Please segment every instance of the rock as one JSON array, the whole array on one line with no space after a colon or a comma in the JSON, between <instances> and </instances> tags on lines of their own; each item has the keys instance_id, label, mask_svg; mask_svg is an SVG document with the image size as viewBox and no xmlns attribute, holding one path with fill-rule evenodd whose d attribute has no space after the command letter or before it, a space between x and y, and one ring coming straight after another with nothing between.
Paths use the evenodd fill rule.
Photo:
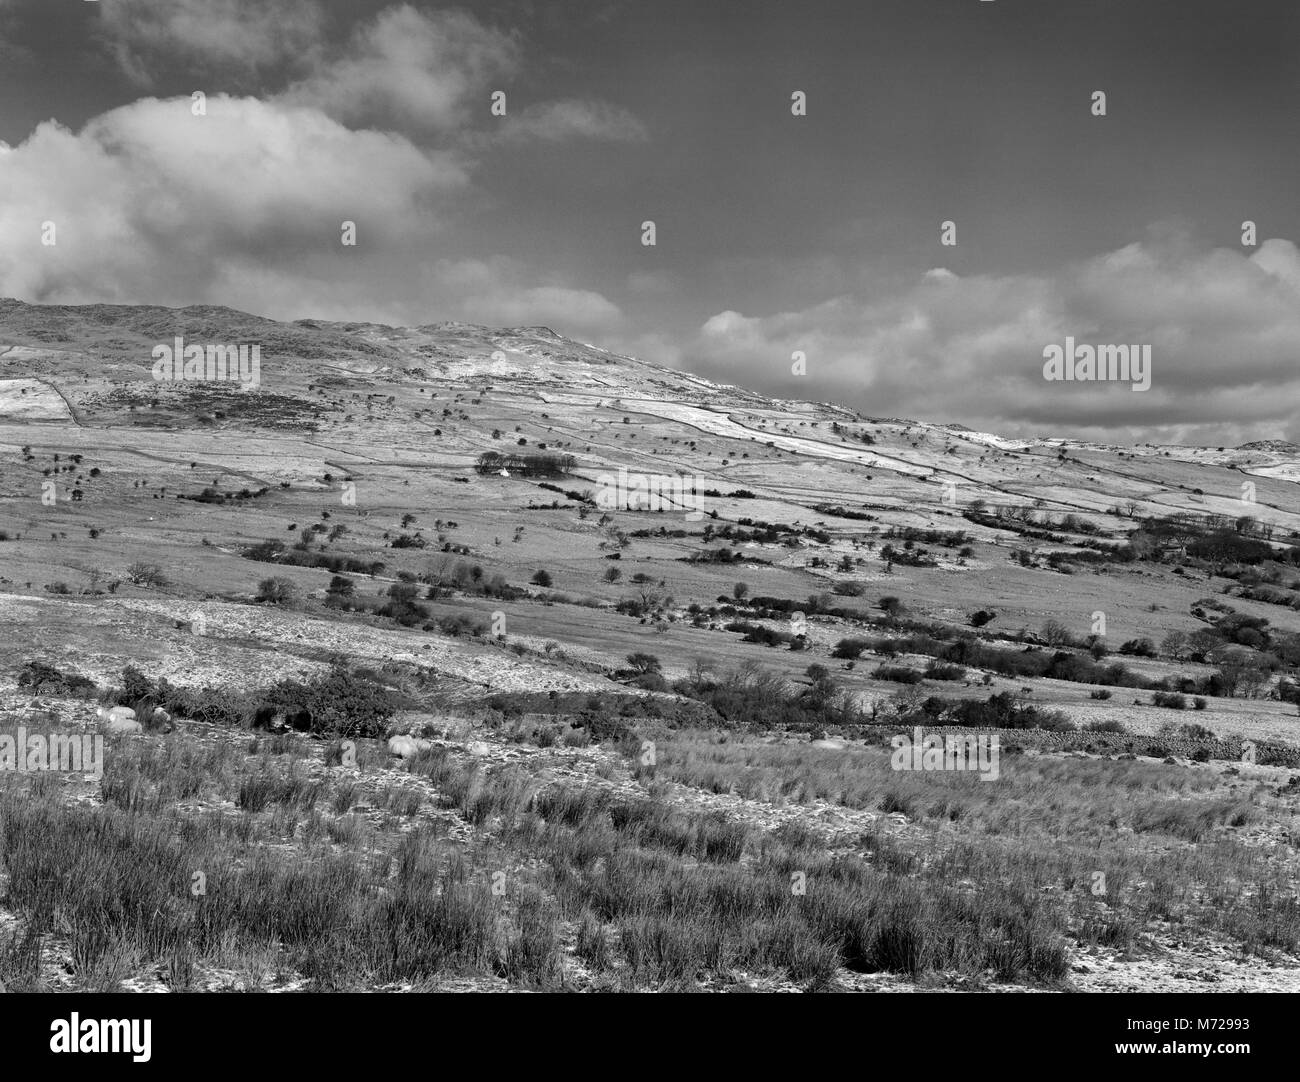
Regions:
<instances>
[{"instance_id":1,"label":"rock","mask_svg":"<svg viewBox=\"0 0 1300 1082\"><path fill-rule=\"evenodd\" d=\"M433 745L431 741L406 735L395 735L388 738L387 746L390 753L400 758L412 757L422 751L430 749Z\"/></svg>"}]
</instances>

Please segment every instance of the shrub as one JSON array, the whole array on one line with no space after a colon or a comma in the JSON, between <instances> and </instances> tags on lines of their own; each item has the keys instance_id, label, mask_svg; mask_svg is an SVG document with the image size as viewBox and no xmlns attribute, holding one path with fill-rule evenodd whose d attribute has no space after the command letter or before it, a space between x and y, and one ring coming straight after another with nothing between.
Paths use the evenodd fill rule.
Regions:
<instances>
[{"instance_id":1,"label":"shrub","mask_svg":"<svg viewBox=\"0 0 1300 1082\"><path fill-rule=\"evenodd\" d=\"M1119 651L1123 655L1145 657L1156 657L1157 651L1154 642L1149 638L1140 638L1127 641L1120 646Z\"/></svg>"},{"instance_id":2,"label":"shrub","mask_svg":"<svg viewBox=\"0 0 1300 1082\"><path fill-rule=\"evenodd\" d=\"M135 585L156 588L162 588L169 584L159 565L137 560L126 568L126 577Z\"/></svg>"},{"instance_id":3,"label":"shrub","mask_svg":"<svg viewBox=\"0 0 1300 1082\"><path fill-rule=\"evenodd\" d=\"M85 698L94 696L98 689L94 682L76 673L63 671L40 661L29 661L24 664L17 677L18 688L40 695L67 695Z\"/></svg>"},{"instance_id":4,"label":"shrub","mask_svg":"<svg viewBox=\"0 0 1300 1082\"><path fill-rule=\"evenodd\" d=\"M858 638L846 638L840 640L832 650L831 657L838 659L857 659L870 645L869 640Z\"/></svg>"},{"instance_id":5,"label":"shrub","mask_svg":"<svg viewBox=\"0 0 1300 1082\"><path fill-rule=\"evenodd\" d=\"M386 595L394 601L400 604L409 604L415 601L419 593L418 587L409 582L402 581L394 583L387 588Z\"/></svg>"},{"instance_id":6,"label":"shrub","mask_svg":"<svg viewBox=\"0 0 1300 1082\"><path fill-rule=\"evenodd\" d=\"M794 640L795 636L790 632L783 631L746 621L733 621L725 626L727 631L743 632L745 642L759 643L769 646L774 646L790 643Z\"/></svg>"},{"instance_id":7,"label":"shrub","mask_svg":"<svg viewBox=\"0 0 1300 1082\"><path fill-rule=\"evenodd\" d=\"M487 624L476 620L464 612L440 618L436 624L438 630L453 637L458 637L465 635L480 637L488 631ZM430 630L430 626L426 625L424 630Z\"/></svg>"},{"instance_id":8,"label":"shrub","mask_svg":"<svg viewBox=\"0 0 1300 1082\"><path fill-rule=\"evenodd\" d=\"M1181 710L1186 708L1186 698L1180 693L1173 692L1155 691L1152 696L1153 705Z\"/></svg>"},{"instance_id":9,"label":"shrub","mask_svg":"<svg viewBox=\"0 0 1300 1082\"><path fill-rule=\"evenodd\" d=\"M532 584L545 588L549 588L553 582L552 576L546 570L540 569L533 574L531 581Z\"/></svg>"},{"instance_id":10,"label":"shrub","mask_svg":"<svg viewBox=\"0 0 1300 1082\"><path fill-rule=\"evenodd\" d=\"M133 666L129 664L123 668L122 679L122 687L118 702L122 705L131 705L143 699L152 698L156 699L158 690L154 682L142 672Z\"/></svg>"},{"instance_id":11,"label":"shrub","mask_svg":"<svg viewBox=\"0 0 1300 1082\"><path fill-rule=\"evenodd\" d=\"M998 692L982 703L975 700L943 700L936 697L925 701L925 712L950 724L971 728L1042 729L1055 732L1072 732L1077 727L1060 711L1047 711L1019 701L1011 692Z\"/></svg>"},{"instance_id":12,"label":"shrub","mask_svg":"<svg viewBox=\"0 0 1300 1082\"><path fill-rule=\"evenodd\" d=\"M394 598L375 610L378 615L394 620L402 627L425 627L430 619L430 611L426 606L414 601Z\"/></svg>"},{"instance_id":13,"label":"shrub","mask_svg":"<svg viewBox=\"0 0 1300 1082\"><path fill-rule=\"evenodd\" d=\"M365 737L382 736L387 722L397 710L400 701L394 692L377 681L336 664L326 675L306 682L285 680L274 686L267 695L268 704L286 715L295 728L319 735Z\"/></svg>"},{"instance_id":14,"label":"shrub","mask_svg":"<svg viewBox=\"0 0 1300 1082\"><path fill-rule=\"evenodd\" d=\"M296 588L292 581L286 578L276 576L264 579L259 583L256 598L259 602L281 605L292 601L296 595Z\"/></svg>"},{"instance_id":15,"label":"shrub","mask_svg":"<svg viewBox=\"0 0 1300 1082\"><path fill-rule=\"evenodd\" d=\"M924 673L925 678L943 681L952 681L963 680L966 675L966 669L958 665L931 662Z\"/></svg>"},{"instance_id":16,"label":"shrub","mask_svg":"<svg viewBox=\"0 0 1300 1082\"><path fill-rule=\"evenodd\" d=\"M873 677L878 680L890 681L907 684L916 684L921 682L923 678L921 673L903 666L891 666L881 665L873 672Z\"/></svg>"},{"instance_id":17,"label":"shrub","mask_svg":"<svg viewBox=\"0 0 1300 1082\"><path fill-rule=\"evenodd\" d=\"M1090 693L1090 698L1097 700L1105 700L1112 697L1112 692L1107 689L1093 689Z\"/></svg>"},{"instance_id":18,"label":"shrub","mask_svg":"<svg viewBox=\"0 0 1300 1082\"><path fill-rule=\"evenodd\" d=\"M333 575L327 590L327 594L343 598L349 598L355 595L355 583L350 579L341 575Z\"/></svg>"}]
</instances>

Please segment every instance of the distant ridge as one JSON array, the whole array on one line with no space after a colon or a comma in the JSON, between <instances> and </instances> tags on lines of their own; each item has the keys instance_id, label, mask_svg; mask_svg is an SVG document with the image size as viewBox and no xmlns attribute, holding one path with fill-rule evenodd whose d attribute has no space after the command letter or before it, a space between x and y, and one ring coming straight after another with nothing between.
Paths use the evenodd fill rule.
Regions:
<instances>
[{"instance_id":1,"label":"distant ridge","mask_svg":"<svg viewBox=\"0 0 1300 1082\"><path fill-rule=\"evenodd\" d=\"M1300 445L1290 441L1280 440L1262 440L1245 443L1239 446L1236 450L1257 451L1262 451L1285 454L1300 454Z\"/></svg>"}]
</instances>

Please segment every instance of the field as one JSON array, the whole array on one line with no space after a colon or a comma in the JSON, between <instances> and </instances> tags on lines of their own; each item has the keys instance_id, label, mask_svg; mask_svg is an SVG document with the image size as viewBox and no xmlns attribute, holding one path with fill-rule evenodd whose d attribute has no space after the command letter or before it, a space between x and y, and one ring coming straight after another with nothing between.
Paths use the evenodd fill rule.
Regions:
<instances>
[{"instance_id":1,"label":"field","mask_svg":"<svg viewBox=\"0 0 1300 1082\"><path fill-rule=\"evenodd\" d=\"M105 737L103 774L6 767L0 738L0 976L10 989L629 989L1300 990L1300 711L1300 447L1115 447L1048 438L1030 441L758 395L572 342L546 329L275 322L220 308L44 307L0 300L0 736L98 733L97 705L166 710L175 727ZM260 385L153 379L151 348L180 334L189 342L260 343ZM957 770L898 770L889 741L919 728L1000 740L996 779ZM621 469L629 479L691 477L699 504L638 507L606 499ZM515 457L504 470L482 464L485 451Z\"/></svg>"}]
</instances>

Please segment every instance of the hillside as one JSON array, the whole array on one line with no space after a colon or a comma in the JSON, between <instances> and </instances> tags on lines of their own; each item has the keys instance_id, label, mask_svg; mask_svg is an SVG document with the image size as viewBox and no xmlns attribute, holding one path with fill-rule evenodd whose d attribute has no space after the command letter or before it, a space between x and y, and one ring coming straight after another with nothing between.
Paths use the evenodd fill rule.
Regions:
<instances>
[{"instance_id":1,"label":"hillside","mask_svg":"<svg viewBox=\"0 0 1300 1082\"><path fill-rule=\"evenodd\" d=\"M1041 966L935 955L926 969L983 986L1181 987L1179 973L1194 965L1229 983L1300 988L1295 892L1300 726L1292 677L1300 663L1300 447L1272 440L1221 448L1098 445L1051 436L1026 441L918 420L873 418L833 404L781 401L566 339L545 327L278 322L219 307L40 306L1 300L0 325L0 699L7 725L94 727L92 699L18 679L33 662L85 678L120 702L126 665L177 688L256 696L283 680L322 681L342 663L402 695L391 728L423 734L443 751L417 768L384 754L380 733L368 733L357 784L369 794L366 845L380 845L412 768L421 792L403 815L463 847L523 845L509 824L549 787L605 792L599 801L662 801L701 817L676 853L707 864L710 815L740 824L733 861L759 875L778 841L793 861L890 854L890 888L939 898L938 853L988 843L986 876L1013 865L1016 847L1042 855L1031 890L1085 881L1102 851L1133 894L1098 916L1082 900L1044 920L1061 959ZM1007 785L889 774L888 737L917 725L1002 732ZM867 986L918 978L912 964L856 963L849 952L805 964L765 957L730 966L758 984ZM154 348L184 343L260 346L258 383L153 379ZM697 979L618 960L597 964L574 944L600 921L562 911L552 946L580 987ZM237 738L196 711L122 755L140 784L162 784L167 746L205 754ZM278 739L327 797L344 767L320 727ZM601 490L622 471L635 484L691 478L698 504L679 489L656 510L609 505ZM243 761L195 782L203 807L240 815L239 771L270 770L263 750ZM1192 856L1212 839L1223 865L1243 868L1238 895L1216 896ZM73 803L136 814L140 807L92 784ZM464 810L470 774L501 803L480 819ZM298 845L304 826L276 820L271 836ZM1180 940L1178 920L1206 935L1201 954ZM637 766L641 740L660 744L657 768ZM543 878L528 881L547 905L564 892ZM505 983L553 982L550 964ZM509 468L478 469L485 451L512 457ZM602 803L563 821L586 831ZM544 456L572 456L568 470L546 472ZM600 935L632 936L610 916ZM1251 908L1279 890L1277 909ZM714 743L725 730L741 753Z\"/></svg>"}]
</instances>

